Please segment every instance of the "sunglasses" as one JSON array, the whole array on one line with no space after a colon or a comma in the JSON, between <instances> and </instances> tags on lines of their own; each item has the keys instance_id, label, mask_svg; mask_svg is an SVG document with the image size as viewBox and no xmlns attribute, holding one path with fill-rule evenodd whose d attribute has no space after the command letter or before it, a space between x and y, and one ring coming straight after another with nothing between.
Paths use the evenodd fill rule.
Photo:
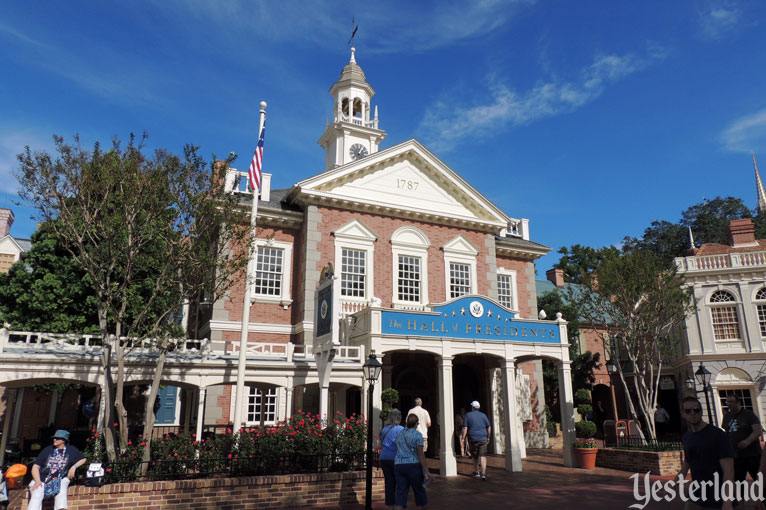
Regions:
<instances>
[{"instance_id":1,"label":"sunglasses","mask_svg":"<svg viewBox=\"0 0 766 510\"><path fill-rule=\"evenodd\" d=\"M701 408L697 407L695 408L687 408L683 410L685 414L690 414L694 413L697 414L701 413Z\"/></svg>"}]
</instances>

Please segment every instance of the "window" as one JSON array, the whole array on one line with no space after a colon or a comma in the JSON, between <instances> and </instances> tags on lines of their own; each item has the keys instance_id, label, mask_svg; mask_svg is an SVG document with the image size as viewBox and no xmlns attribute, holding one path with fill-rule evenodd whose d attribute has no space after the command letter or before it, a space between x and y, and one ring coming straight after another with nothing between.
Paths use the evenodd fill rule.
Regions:
<instances>
[{"instance_id":1,"label":"window","mask_svg":"<svg viewBox=\"0 0 766 510\"><path fill-rule=\"evenodd\" d=\"M420 258L409 256L400 255L398 258L398 275L397 298L399 301L420 303L421 276Z\"/></svg>"},{"instance_id":2,"label":"window","mask_svg":"<svg viewBox=\"0 0 766 510\"><path fill-rule=\"evenodd\" d=\"M2 253L0 256L0 273L4 273L8 272L10 268L16 260L16 255L9 253Z\"/></svg>"},{"instance_id":3,"label":"window","mask_svg":"<svg viewBox=\"0 0 766 510\"><path fill-rule=\"evenodd\" d=\"M283 250L265 246L258 247L256 271L255 293L259 295L277 296L281 294L282 266L283 254Z\"/></svg>"},{"instance_id":4,"label":"window","mask_svg":"<svg viewBox=\"0 0 766 510\"><path fill-rule=\"evenodd\" d=\"M762 337L766 337L766 288L762 288L757 292L755 297L755 301L761 303L756 303L756 312L760 328L760 332Z\"/></svg>"},{"instance_id":5,"label":"window","mask_svg":"<svg viewBox=\"0 0 766 510\"><path fill-rule=\"evenodd\" d=\"M512 310L517 310L516 295L516 272L514 271L501 268L498 268L497 273L498 302L505 307Z\"/></svg>"},{"instance_id":6,"label":"window","mask_svg":"<svg viewBox=\"0 0 766 510\"><path fill-rule=\"evenodd\" d=\"M427 268L429 241L425 234L417 228L410 226L400 228L392 234L391 240L394 265L393 270L393 288L392 305L396 308L422 309L424 305L428 303L428 268Z\"/></svg>"},{"instance_id":7,"label":"window","mask_svg":"<svg viewBox=\"0 0 766 510\"><path fill-rule=\"evenodd\" d=\"M736 301L734 297L729 292L723 291L716 291L710 297L711 311L713 330L715 340L721 340L740 339L739 325ZM730 306L725 303L732 303Z\"/></svg>"},{"instance_id":8,"label":"window","mask_svg":"<svg viewBox=\"0 0 766 510\"><path fill-rule=\"evenodd\" d=\"M373 276L374 244L377 238L367 227L358 220L354 220L333 232L335 239L335 269L340 272L341 284L341 300L367 302L374 296Z\"/></svg>"},{"instance_id":9,"label":"window","mask_svg":"<svg viewBox=\"0 0 766 510\"><path fill-rule=\"evenodd\" d=\"M724 414L728 412L728 407L726 403L726 396L730 393L737 395L742 406L742 407L751 411L755 412L753 405L752 396L749 389L737 388L731 389L723 388L717 391L721 407Z\"/></svg>"},{"instance_id":10,"label":"window","mask_svg":"<svg viewBox=\"0 0 766 510\"><path fill-rule=\"evenodd\" d=\"M449 288L450 292L450 298L456 298L471 293L471 269L469 264L457 263L452 262L450 265L450 284Z\"/></svg>"},{"instance_id":11,"label":"window","mask_svg":"<svg viewBox=\"0 0 766 510\"><path fill-rule=\"evenodd\" d=\"M257 253L256 257L255 280L253 286L253 301L278 303L286 308L291 304L290 281L290 274L292 262L292 244L271 239L255 239Z\"/></svg>"},{"instance_id":12,"label":"window","mask_svg":"<svg viewBox=\"0 0 766 510\"><path fill-rule=\"evenodd\" d=\"M445 275L447 294L448 299L453 299L468 294L477 294L476 275L476 259L479 253L468 240L461 235L452 240L443 247L445 262Z\"/></svg>"},{"instance_id":13,"label":"window","mask_svg":"<svg viewBox=\"0 0 766 510\"><path fill-rule=\"evenodd\" d=\"M275 388L270 388L264 393L261 389L250 386L249 391L247 405L247 422L254 423L259 423L262 421L265 423L274 423L276 419L277 393Z\"/></svg>"},{"instance_id":14,"label":"window","mask_svg":"<svg viewBox=\"0 0 766 510\"><path fill-rule=\"evenodd\" d=\"M365 298L365 292L366 258L366 252L361 250L347 249L343 248L342 253L341 276L341 296Z\"/></svg>"}]
</instances>

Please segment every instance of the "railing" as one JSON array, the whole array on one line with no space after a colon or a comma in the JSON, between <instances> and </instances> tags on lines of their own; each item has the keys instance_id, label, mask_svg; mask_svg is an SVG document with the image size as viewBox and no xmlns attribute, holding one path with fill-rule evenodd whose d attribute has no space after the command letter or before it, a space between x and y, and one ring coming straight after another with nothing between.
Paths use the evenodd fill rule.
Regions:
<instances>
[{"instance_id":1,"label":"railing","mask_svg":"<svg viewBox=\"0 0 766 510\"><path fill-rule=\"evenodd\" d=\"M675 260L676 266L680 272L693 271L700 271L724 269L740 267L753 267L766 266L766 251L761 251L757 252L733 253L700 256L678 257Z\"/></svg>"},{"instance_id":2,"label":"railing","mask_svg":"<svg viewBox=\"0 0 766 510\"><path fill-rule=\"evenodd\" d=\"M661 440L653 439L648 439L641 436L623 436L616 438L605 439L604 446L614 448L657 452L660 451L683 450L683 446L678 437L675 435L662 438Z\"/></svg>"},{"instance_id":3,"label":"railing","mask_svg":"<svg viewBox=\"0 0 766 510\"><path fill-rule=\"evenodd\" d=\"M363 119L356 117L350 117L347 115L340 114L342 115L337 115L335 121L338 122L347 122L351 123L355 125L367 127L375 129L379 128L378 127L378 120L374 119L369 121L364 121Z\"/></svg>"},{"instance_id":4,"label":"railing","mask_svg":"<svg viewBox=\"0 0 766 510\"><path fill-rule=\"evenodd\" d=\"M103 344L100 335L76 334L61 334L38 332L16 331L10 331L6 329L0 329L0 353L12 348L23 348L27 350L44 351L55 351L84 352L101 350ZM190 339L176 338L170 340L170 351L176 353L196 353L208 350L210 346L209 339ZM156 351L156 338L136 338L120 337L121 344L137 353L151 353Z\"/></svg>"},{"instance_id":5,"label":"railing","mask_svg":"<svg viewBox=\"0 0 766 510\"><path fill-rule=\"evenodd\" d=\"M311 473L336 472L364 470L366 453L315 455L294 454L281 456L255 456L224 458L207 458L202 451L199 458L172 460L134 461L120 461L105 464L104 483L130 482L140 480L172 480L202 478L213 478ZM84 478L78 477L75 483L84 483ZM142 476L142 466L146 472ZM375 453L371 461L375 462Z\"/></svg>"}]
</instances>

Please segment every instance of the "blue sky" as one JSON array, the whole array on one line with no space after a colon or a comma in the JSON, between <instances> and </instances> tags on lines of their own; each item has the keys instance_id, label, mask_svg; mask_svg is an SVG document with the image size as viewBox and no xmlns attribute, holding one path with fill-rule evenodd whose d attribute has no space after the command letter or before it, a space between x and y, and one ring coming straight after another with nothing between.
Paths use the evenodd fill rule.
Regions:
<instances>
[{"instance_id":1,"label":"blue sky","mask_svg":"<svg viewBox=\"0 0 766 510\"><path fill-rule=\"evenodd\" d=\"M677 220L682 210L706 197L734 195L754 207L756 198L750 150L761 156L766 171L766 5L762 2L691 1L667 2L488 0L366 3L323 0L301 2L169 0L120 2L32 2L0 3L0 207L12 207L17 217L11 234L27 238L34 229L33 210L15 205L15 155L25 147L51 150L53 132L69 138L77 132L86 144L148 131L149 145L180 152L184 143L200 144L204 155L238 153L237 168L246 169L256 141L258 102L269 102L264 171L273 173L273 188L286 187L323 169L323 151L317 143L333 106L328 91L349 58L348 41L352 14L358 22L357 59L377 93L373 100L387 135L383 148L415 137L511 216L530 218L532 239L555 249L577 243L595 246L618 244L625 235L638 235L655 219ZM555 252L537 263L540 276L559 259Z\"/></svg>"}]
</instances>

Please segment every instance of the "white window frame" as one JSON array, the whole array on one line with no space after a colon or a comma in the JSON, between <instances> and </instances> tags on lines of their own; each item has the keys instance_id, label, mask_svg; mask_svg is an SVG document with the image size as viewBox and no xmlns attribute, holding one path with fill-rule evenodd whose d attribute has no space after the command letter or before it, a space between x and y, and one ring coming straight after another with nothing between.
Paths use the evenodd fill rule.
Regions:
<instances>
[{"instance_id":1,"label":"white window frame","mask_svg":"<svg viewBox=\"0 0 766 510\"><path fill-rule=\"evenodd\" d=\"M766 294L766 287L760 287L754 292L752 301L754 305L755 314L760 334L762 338L766 338L766 299L762 298L758 298L759 294Z\"/></svg>"},{"instance_id":2,"label":"white window frame","mask_svg":"<svg viewBox=\"0 0 766 510\"><path fill-rule=\"evenodd\" d=\"M511 299L511 303L510 310L518 312L517 280L517 274L515 270L511 270L503 268L498 268L497 273L498 281L500 276L508 276L510 280ZM500 288L499 281L497 286L498 296L498 303L501 303L500 298Z\"/></svg>"},{"instance_id":3,"label":"white window frame","mask_svg":"<svg viewBox=\"0 0 766 510\"><path fill-rule=\"evenodd\" d=\"M373 262L374 258L374 244L378 237L374 233L358 220L354 220L333 232L335 239L335 268L337 276L342 278L342 249L348 249L357 250L366 252L365 261L365 291L364 296L345 296L341 294L340 299L343 301L364 303L370 301L374 295L374 274L373 270L374 266Z\"/></svg>"},{"instance_id":4,"label":"white window frame","mask_svg":"<svg viewBox=\"0 0 766 510\"><path fill-rule=\"evenodd\" d=\"M467 240L461 234L443 246L445 275L445 294L447 301L458 298L451 298L450 275L450 263L468 264L470 268L470 278L471 278L469 295L474 294L478 294L477 287L477 258L479 251Z\"/></svg>"},{"instance_id":5,"label":"white window frame","mask_svg":"<svg viewBox=\"0 0 766 510\"><path fill-rule=\"evenodd\" d=\"M259 247L265 247L281 249L283 251L281 287L279 295L273 295L257 294L255 284L255 274L253 274L253 279L251 290L251 302L276 303L286 309L292 304L291 293L291 283L292 261L293 244L288 242L279 241L272 239L255 239L255 258L254 265L257 265L257 255ZM254 273L256 268L254 267Z\"/></svg>"},{"instance_id":6,"label":"white window frame","mask_svg":"<svg viewBox=\"0 0 766 510\"><path fill-rule=\"evenodd\" d=\"M277 387L273 387L271 386L263 388L255 386L247 386L248 390L243 403L245 407L243 415L244 414L246 426L256 426L260 424L261 420L250 420L250 411L249 413L250 399L252 398L259 399L257 392L261 390L260 403L257 402L253 405L259 405L262 413L264 404L263 397L264 391L267 399L273 396L273 419L264 419L263 423L266 425L274 425L279 419L279 415L280 395ZM274 395L269 395L272 391Z\"/></svg>"},{"instance_id":7,"label":"white window frame","mask_svg":"<svg viewBox=\"0 0 766 510\"><path fill-rule=\"evenodd\" d=\"M392 308L403 308L417 306L424 306L429 303L428 286L428 250L430 242L425 234L417 228L410 226L398 228L391 236L392 252L392 280L393 284L392 295ZM398 291L399 275L399 256L408 256L420 259L420 301L408 301L400 300Z\"/></svg>"},{"instance_id":8,"label":"white window frame","mask_svg":"<svg viewBox=\"0 0 766 510\"><path fill-rule=\"evenodd\" d=\"M712 291L707 297L707 303L709 311L710 323L712 335L714 342L723 343L741 342L743 339L743 330L741 322L740 305L737 292L731 290L726 288L720 288ZM714 317L714 309L733 308L735 315L738 337L722 338L718 338L715 332L716 325ZM724 292L730 295L733 299L732 301L716 302L710 301L715 293Z\"/></svg>"}]
</instances>

